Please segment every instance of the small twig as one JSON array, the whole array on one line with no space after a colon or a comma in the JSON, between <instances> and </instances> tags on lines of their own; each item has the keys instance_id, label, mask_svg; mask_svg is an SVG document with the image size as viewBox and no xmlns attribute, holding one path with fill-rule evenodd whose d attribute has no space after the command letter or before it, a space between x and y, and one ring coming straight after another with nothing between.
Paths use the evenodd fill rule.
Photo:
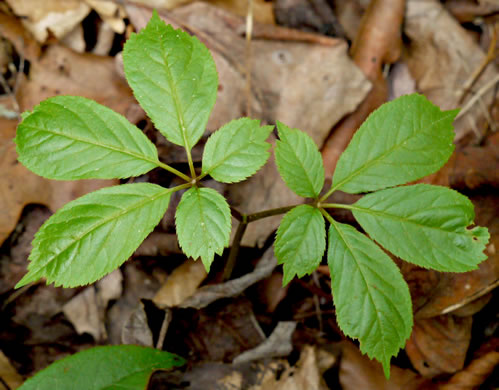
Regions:
<instances>
[{"instance_id":1,"label":"small twig","mask_svg":"<svg viewBox=\"0 0 499 390\"><path fill-rule=\"evenodd\" d=\"M458 92L458 94L461 94L458 103L461 104L469 93L471 88L488 65L491 62L495 59L495 51L497 40L497 30L495 27L491 27L493 30L491 41L488 49L487 54L480 64L470 76L463 86Z\"/></svg>"},{"instance_id":2,"label":"small twig","mask_svg":"<svg viewBox=\"0 0 499 390\"><path fill-rule=\"evenodd\" d=\"M469 100L467 102L456 117L456 119L460 118L461 117L470 110L473 105L485 94L487 93L489 89L493 88L498 81L499 83L499 74L496 74L494 78L480 88L473 97Z\"/></svg>"},{"instance_id":3,"label":"small twig","mask_svg":"<svg viewBox=\"0 0 499 390\"><path fill-rule=\"evenodd\" d=\"M165 314L161 327L157 343L156 344L156 349L161 350L162 350L167 331L172 318L171 309L167 308L164 310Z\"/></svg>"},{"instance_id":4,"label":"small twig","mask_svg":"<svg viewBox=\"0 0 499 390\"><path fill-rule=\"evenodd\" d=\"M499 278L484 288L467 297L466 297L459 302L453 305L447 307L441 311L440 316L454 311L479 298L493 290L499 286Z\"/></svg>"}]
</instances>

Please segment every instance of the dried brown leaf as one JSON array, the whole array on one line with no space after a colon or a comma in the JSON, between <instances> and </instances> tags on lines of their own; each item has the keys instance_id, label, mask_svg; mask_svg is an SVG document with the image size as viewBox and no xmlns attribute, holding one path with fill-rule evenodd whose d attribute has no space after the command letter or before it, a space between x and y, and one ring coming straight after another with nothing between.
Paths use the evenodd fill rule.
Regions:
<instances>
[{"instance_id":1,"label":"dried brown leaf","mask_svg":"<svg viewBox=\"0 0 499 390\"><path fill-rule=\"evenodd\" d=\"M413 365L418 372L425 377L432 377L440 374L449 373L455 373L463 368L466 355L469 346L471 335L472 317L466 317L462 318L449 315L445 315L426 319L420 319L415 321L412 334L406 345L406 352Z\"/></svg>"}]
</instances>

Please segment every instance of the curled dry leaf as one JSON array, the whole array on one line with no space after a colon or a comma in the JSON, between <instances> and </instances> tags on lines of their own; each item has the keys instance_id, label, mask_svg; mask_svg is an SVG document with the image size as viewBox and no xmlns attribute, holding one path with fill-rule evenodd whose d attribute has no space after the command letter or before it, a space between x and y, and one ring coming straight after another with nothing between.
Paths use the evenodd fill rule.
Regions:
<instances>
[{"instance_id":1,"label":"curled dry leaf","mask_svg":"<svg viewBox=\"0 0 499 390\"><path fill-rule=\"evenodd\" d=\"M283 356L287 356L293 349L292 340L292 336L297 324L292 321L280 321L271 334L263 343L252 349L244 352L238 356L233 361L234 364L238 364L260 359Z\"/></svg>"},{"instance_id":2,"label":"curled dry leaf","mask_svg":"<svg viewBox=\"0 0 499 390\"><path fill-rule=\"evenodd\" d=\"M326 390L330 388L324 383L319 370L317 351L313 346L305 346L300 355L300 358L295 367L290 367L281 374L279 378L273 375L264 379L260 385L251 386L250 390L300 390L304 389L311 390Z\"/></svg>"},{"instance_id":3,"label":"curled dry leaf","mask_svg":"<svg viewBox=\"0 0 499 390\"><path fill-rule=\"evenodd\" d=\"M254 271L239 278L231 280L227 282L219 284L202 287L191 297L178 306L184 308L191 308L200 309L205 307L217 300L223 298L234 297L240 294L247 288L253 284L269 276L277 265L277 262L274 256L272 247L271 247L265 251L265 252Z\"/></svg>"},{"instance_id":4,"label":"curled dry leaf","mask_svg":"<svg viewBox=\"0 0 499 390\"><path fill-rule=\"evenodd\" d=\"M195 293L199 286L207 276L207 273L201 261L195 261L192 259L188 259L183 264L176 268L161 287L152 300L159 308L172 307L177 306L181 304Z\"/></svg>"},{"instance_id":5,"label":"curled dry leaf","mask_svg":"<svg viewBox=\"0 0 499 390\"><path fill-rule=\"evenodd\" d=\"M24 24L27 30L31 32L38 42L45 42L49 35L49 31L56 37L60 39L68 33L87 16L90 11L90 7L84 2L76 0L45 0L41 2L37 0L7 0L7 2L17 16L23 18Z\"/></svg>"},{"instance_id":6,"label":"curled dry leaf","mask_svg":"<svg viewBox=\"0 0 499 390\"><path fill-rule=\"evenodd\" d=\"M449 373L455 373L463 368L466 355L469 346L471 335L472 317L467 317L461 318L450 315L446 315L427 319L422 319L415 321L411 336L406 345L406 352L412 364L419 373L425 377L432 377L440 374Z\"/></svg>"},{"instance_id":7,"label":"curled dry leaf","mask_svg":"<svg viewBox=\"0 0 499 390\"><path fill-rule=\"evenodd\" d=\"M476 389L485 382L485 381L493 372L499 364L499 352L495 351L491 351L486 354L474 360L463 370L457 373L450 379L448 383L439 386L437 390L472 390Z\"/></svg>"},{"instance_id":8,"label":"curled dry leaf","mask_svg":"<svg viewBox=\"0 0 499 390\"><path fill-rule=\"evenodd\" d=\"M354 344L349 341L344 341L340 343L342 350L339 374L339 380L343 390L356 390L360 389L367 390L398 390L402 389L407 390L430 389L431 383L409 369L402 369L392 365L390 372L390 379L385 378L381 364L377 361L371 360L366 356L361 354L358 348Z\"/></svg>"},{"instance_id":9,"label":"curled dry leaf","mask_svg":"<svg viewBox=\"0 0 499 390\"><path fill-rule=\"evenodd\" d=\"M63 306L63 312L68 319L74 326L78 334L88 333L93 336L94 340L101 342L107 339L107 335L105 327L105 315L109 301L117 299L122 295L122 285L123 277L120 270L118 269L101 279L93 286L88 287L74 297Z\"/></svg>"},{"instance_id":10,"label":"curled dry leaf","mask_svg":"<svg viewBox=\"0 0 499 390\"><path fill-rule=\"evenodd\" d=\"M146 346L151 347L153 346L153 337L151 329L149 327L147 316L143 302L141 300L135 310L133 310L123 326L121 334L121 343Z\"/></svg>"}]
</instances>

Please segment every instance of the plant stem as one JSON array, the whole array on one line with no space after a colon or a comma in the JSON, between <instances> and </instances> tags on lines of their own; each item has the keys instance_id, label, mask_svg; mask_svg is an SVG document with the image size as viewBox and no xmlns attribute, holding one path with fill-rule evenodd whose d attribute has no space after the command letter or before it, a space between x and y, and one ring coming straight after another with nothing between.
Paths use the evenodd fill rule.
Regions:
<instances>
[{"instance_id":1,"label":"plant stem","mask_svg":"<svg viewBox=\"0 0 499 390\"><path fill-rule=\"evenodd\" d=\"M338 187L338 186L342 184L343 183L339 183L339 184L333 187L333 185L319 200L319 202L322 202L328 198Z\"/></svg>"},{"instance_id":2,"label":"plant stem","mask_svg":"<svg viewBox=\"0 0 499 390\"><path fill-rule=\"evenodd\" d=\"M247 227L247 222L240 221L235 234L229 254L228 258L223 271L222 280L224 282L230 279L233 270L235 266L236 261L243 235Z\"/></svg>"},{"instance_id":3,"label":"plant stem","mask_svg":"<svg viewBox=\"0 0 499 390\"><path fill-rule=\"evenodd\" d=\"M186 150L189 167L191 175L192 180L194 180L196 177L195 171L191 154L191 150L190 149L186 147L185 150ZM189 180L191 180L190 178Z\"/></svg>"},{"instance_id":4,"label":"plant stem","mask_svg":"<svg viewBox=\"0 0 499 390\"><path fill-rule=\"evenodd\" d=\"M354 206L345 204L330 203L326 203L324 204L320 204L321 208L339 208L351 210L354 210L355 208Z\"/></svg>"},{"instance_id":5,"label":"plant stem","mask_svg":"<svg viewBox=\"0 0 499 390\"><path fill-rule=\"evenodd\" d=\"M192 185L189 181L189 183L187 183L170 188L167 188L168 191L169 189L171 193L176 192L180 190L185 189L192 187Z\"/></svg>"},{"instance_id":6,"label":"plant stem","mask_svg":"<svg viewBox=\"0 0 499 390\"><path fill-rule=\"evenodd\" d=\"M155 161L156 164L160 167L168 171L185 180L186 181L191 182L192 179L188 176L174 168L170 166L159 161Z\"/></svg>"},{"instance_id":7,"label":"plant stem","mask_svg":"<svg viewBox=\"0 0 499 390\"><path fill-rule=\"evenodd\" d=\"M247 223L272 216L283 214L289 211L299 205L291 205L293 206L289 206L278 208L266 210L259 212L251 214L246 215L246 219Z\"/></svg>"},{"instance_id":8,"label":"plant stem","mask_svg":"<svg viewBox=\"0 0 499 390\"><path fill-rule=\"evenodd\" d=\"M321 207L319 210L330 224L335 224L335 222L328 212Z\"/></svg>"},{"instance_id":9,"label":"plant stem","mask_svg":"<svg viewBox=\"0 0 499 390\"><path fill-rule=\"evenodd\" d=\"M234 218L236 218L239 222L230 250L228 258L224 268L222 277L224 282L225 281L229 280L235 265L242 239L248 224L251 222L266 218L267 217L283 214L297 206L297 205L265 210L261 212L250 214L245 214L232 207L231 208L231 212Z\"/></svg>"}]
</instances>

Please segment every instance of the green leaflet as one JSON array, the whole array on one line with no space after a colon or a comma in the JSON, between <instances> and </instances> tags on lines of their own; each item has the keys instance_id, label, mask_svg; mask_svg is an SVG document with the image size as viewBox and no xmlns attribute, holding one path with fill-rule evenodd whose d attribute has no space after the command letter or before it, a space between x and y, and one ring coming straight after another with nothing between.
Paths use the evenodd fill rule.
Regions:
<instances>
[{"instance_id":1,"label":"green leaflet","mask_svg":"<svg viewBox=\"0 0 499 390\"><path fill-rule=\"evenodd\" d=\"M368 234L379 243L398 257L421 266L441 271L462 272L478 268L476 265L487 258L483 252L490 236L486 228L478 227L470 230L466 228L473 223L474 216L473 205L466 197L448 188L421 184L411 186L392 188L366 195L351 207L356 219Z\"/></svg>"},{"instance_id":2,"label":"green leaflet","mask_svg":"<svg viewBox=\"0 0 499 390\"><path fill-rule=\"evenodd\" d=\"M166 370L184 365L186 361L176 355L155 349L131 345L118 345L114 346L101 346L88 349L77 353L71 356L58 360L26 381L18 390L105 390L118 389L141 390L145 389L152 373L157 370Z\"/></svg>"},{"instance_id":3,"label":"green leaflet","mask_svg":"<svg viewBox=\"0 0 499 390\"><path fill-rule=\"evenodd\" d=\"M89 284L118 268L121 264L129 258L140 244L159 222L167 208L171 194L169 190L154 184L138 183L105 188L85 195L65 205L46 221L35 236L27 273L16 286L17 288L44 277L48 284L53 283L57 286L71 287Z\"/></svg>"},{"instance_id":4,"label":"green leaflet","mask_svg":"<svg viewBox=\"0 0 499 390\"><path fill-rule=\"evenodd\" d=\"M138 101L152 120L157 128L168 140L189 150L195 145L202 135L216 99L218 80L215 64L208 49L196 38L180 30L176 30L162 21L155 11L147 26L137 34L133 34L125 44L123 58L126 77Z\"/></svg>"},{"instance_id":5,"label":"green leaflet","mask_svg":"<svg viewBox=\"0 0 499 390\"><path fill-rule=\"evenodd\" d=\"M408 287L398 268L388 256L373 242L350 225L338 223L333 220L329 228L328 261L332 282L332 289L338 323L346 335L359 340L361 352L368 354L369 358L375 358L382 363L386 377L389 377L390 361L404 345L410 335L413 323L411 299Z\"/></svg>"},{"instance_id":6,"label":"green leaflet","mask_svg":"<svg viewBox=\"0 0 499 390\"><path fill-rule=\"evenodd\" d=\"M251 176L263 166L270 156L269 149L271 147L270 143L265 142L274 126L266 126L260 127L260 121L247 118L241 118L229 122L212 135L211 135L206 144L203 154L202 173L205 175L210 174L216 181L227 183L239 182Z\"/></svg>"},{"instance_id":7,"label":"green leaflet","mask_svg":"<svg viewBox=\"0 0 499 390\"><path fill-rule=\"evenodd\" d=\"M297 129L292 129L280 122L277 122L277 126L280 140L276 141L275 155L277 167L281 176L289 188L297 194L304 197L317 198L324 184L324 168L321 155L315 143L309 135Z\"/></svg>"},{"instance_id":8,"label":"green leaflet","mask_svg":"<svg viewBox=\"0 0 499 390\"><path fill-rule=\"evenodd\" d=\"M17 130L16 143L20 162L37 174L50 179L69 180L96 178L104 179L115 178L124 178L141 175L156 167L159 162L156 148L139 129L118 113L89 99L71 96L56 96L43 101L30 112L23 116L23 120Z\"/></svg>"},{"instance_id":9,"label":"green leaflet","mask_svg":"<svg viewBox=\"0 0 499 390\"><path fill-rule=\"evenodd\" d=\"M177 234L180 246L185 254L195 259L201 257L203 263L208 273L215 254L221 255L223 251L224 247L228 246L229 242L231 227L231 218L230 209L224 197L212 189L192 187L184 193L178 206L175 215Z\"/></svg>"},{"instance_id":10,"label":"green leaflet","mask_svg":"<svg viewBox=\"0 0 499 390\"><path fill-rule=\"evenodd\" d=\"M277 231L275 243L275 254L279 264L284 264L284 269L283 286L291 281L295 275L302 277L306 274L310 274L317 268L321 261L325 250L326 241L325 234L325 223L322 214L318 209L308 205L301 205L294 208L285 215Z\"/></svg>"},{"instance_id":11,"label":"green leaflet","mask_svg":"<svg viewBox=\"0 0 499 390\"><path fill-rule=\"evenodd\" d=\"M404 96L383 105L369 116L356 133L348 146L341 156L334 172L332 188L351 193L367 192L402 184L421 178L435 172L443 166L454 150L453 140L454 136L452 123L459 110L442 111L430 102L423 95L413 94Z\"/></svg>"}]
</instances>

